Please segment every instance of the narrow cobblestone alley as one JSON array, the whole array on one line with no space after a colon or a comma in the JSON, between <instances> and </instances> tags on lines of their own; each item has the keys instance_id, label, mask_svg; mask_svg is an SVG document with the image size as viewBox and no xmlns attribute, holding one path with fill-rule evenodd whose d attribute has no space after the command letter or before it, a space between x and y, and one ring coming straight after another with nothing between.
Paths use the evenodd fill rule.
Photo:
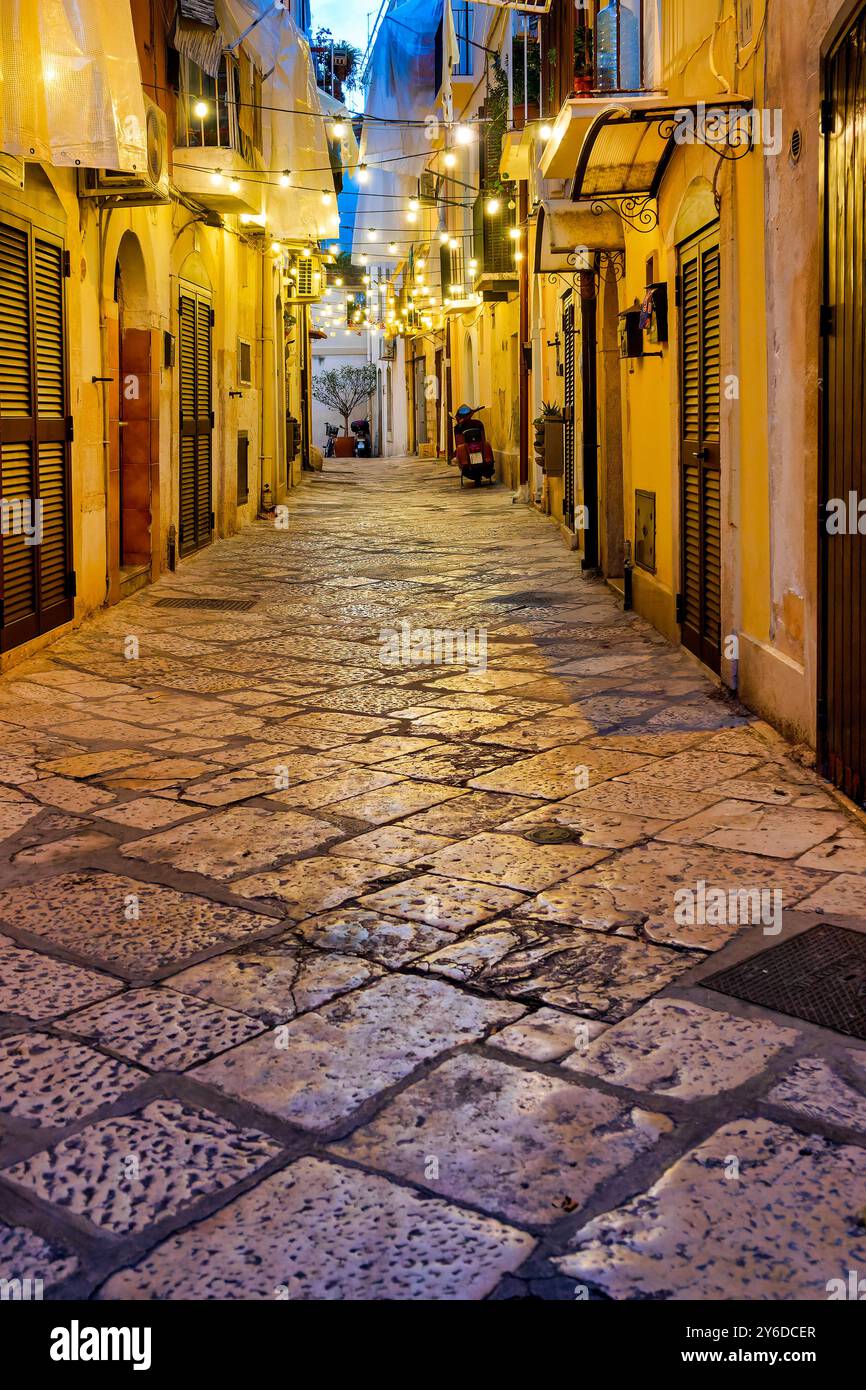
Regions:
<instances>
[{"instance_id":1,"label":"narrow cobblestone alley","mask_svg":"<svg viewBox=\"0 0 866 1390\"><path fill-rule=\"evenodd\" d=\"M866 1050L853 1039L709 989L705 977L823 921L863 929L865 830L771 730L721 698L691 659L621 607L601 581L585 581L551 525L498 489L460 491L453 471L431 462L331 462L296 493L287 530L260 522L85 625L0 681L2 879L0 967L0 1245L4 1270L44 1279L46 1296L124 1298L564 1298L826 1299L829 1282L866 1267ZM386 664L428 629L474 635L463 664ZM710 889L761 891L785 910L742 925L698 908ZM677 910L682 889L695 895L696 911Z\"/></svg>"}]
</instances>

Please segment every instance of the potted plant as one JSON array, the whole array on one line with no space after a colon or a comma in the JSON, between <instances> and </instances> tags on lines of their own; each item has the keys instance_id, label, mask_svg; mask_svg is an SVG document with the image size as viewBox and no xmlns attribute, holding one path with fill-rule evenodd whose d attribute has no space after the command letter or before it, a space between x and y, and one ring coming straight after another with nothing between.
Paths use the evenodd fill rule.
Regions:
<instances>
[{"instance_id":1,"label":"potted plant","mask_svg":"<svg viewBox=\"0 0 866 1390\"><path fill-rule=\"evenodd\" d=\"M535 429L535 445L537 461L548 475L560 476L562 472L563 440L562 430L565 423L565 418L559 406L548 402L542 402L542 412L533 422Z\"/></svg>"},{"instance_id":2,"label":"potted plant","mask_svg":"<svg viewBox=\"0 0 866 1390\"><path fill-rule=\"evenodd\" d=\"M593 31L589 9L585 4L575 3L574 57L573 94L579 97L587 96L592 93L594 81Z\"/></svg>"}]
</instances>

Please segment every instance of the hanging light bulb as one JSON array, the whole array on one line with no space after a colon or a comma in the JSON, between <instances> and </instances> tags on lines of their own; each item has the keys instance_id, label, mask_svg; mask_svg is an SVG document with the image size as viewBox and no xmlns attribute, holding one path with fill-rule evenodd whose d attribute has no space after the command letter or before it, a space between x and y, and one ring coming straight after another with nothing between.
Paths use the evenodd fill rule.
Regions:
<instances>
[{"instance_id":1,"label":"hanging light bulb","mask_svg":"<svg viewBox=\"0 0 866 1390\"><path fill-rule=\"evenodd\" d=\"M470 270L476 270L478 264L477 259L472 258L468 263Z\"/></svg>"},{"instance_id":2,"label":"hanging light bulb","mask_svg":"<svg viewBox=\"0 0 866 1390\"><path fill-rule=\"evenodd\" d=\"M440 245L446 245L449 241L449 235L447 231L444 231L439 234Z\"/></svg>"},{"instance_id":3,"label":"hanging light bulb","mask_svg":"<svg viewBox=\"0 0 866 1390\"><path fill-rule=\"evenodd\" d=\"M223 176L221 170L215 169L210 176L211 183L215 186L220 186L223 181Z\"/></svg>"},{"instance_id":4,"label":"hanging light bulb","mask_svg":"<svg viewBox=\"0 0 866 1390\"><path fill-rule=\"evenodd\" d=\"M332 123L331 132L334 139L342 139L346 133L346 124L341 119Z\"/></svg>"},{"instance_id":5,"label":"hanging light bulb","mask_svg":"<svg viewBox=\"0 0 866 1390\"><path fill-rule=\"evenodd\" d=\"M426 263L425 258L421 257L415 262L419 270L424 270Z\"/></svg>"},{"instance_id":6,"label":"hanging light bulb","mask_svg":"<svg viewBox=\"0 0 866 1390\"><path fill-rule=\"evenodd\" d=\"M449 249L453 251L457 249L459 244L457 238L450 238L448 242Z\"/></svg>"},{"instance_id":7,"label":"hanging light bulb","mask_svg":"<svg viewBox=\"0 0 866 1390\"><path fill-rule=\"evenodd\" d=\"M209 114L209 107L207 102L203 100L197 100L193 108L193 113L196 118L202 120Z\"/></svg>"},{"instance_id":8,"label":"hanging light bulb","mask_svg":"<svg viewBox=\"0 0 866 1390\"><path fill-rule=\"evenodd\" d=\"M513 240L518 241L521 235L521 230L517 226L509 228L509 237Z\"/></svg>"},{"instance_id":9,"label":"hanging light bulb","mask_svg":"<svg viewBox=\"0 0 866 1390\"><path fill-rule=\"evenodd\" d=\"M395 241L391 241L388 246L389 254L394 255L397 251L397 245Z\"/></svg>"},{"instance_id":10,"label":"hanging light bulb","mask_svg":"<svg viewBox=\"0 0 866 1390\"><path fill-rule=\"evenodd\" d=\"M498 199L494 198L491 198L486 201L485 210L488 215L494 216L500 211L500 203Z\"/></svg>"},{"instance_id":11,"label":"hanging light bulb","mask_svg":"<svg viewBox=\"0 0 866 1390\"><path fill-rule=\"evenodd\" d=\"M241 186L240 180L236 178L232 178L229 183L229 189L231 193L236 194L240 192Z\"/></svg>"},{"instance_id":12,"label":"hanging light bulb","mask_svg":"<svg viewBox=\"0 0 866 1390\"><path fill-rule=\"evenodd\" d=\"M552 127L548 124L543 124L539 132L540 139L545 142L549 141L552 135L553 131Z\"/></svg>"},{"instance_id":13,"label":"hanging light bulb","mask_svg":"<svg viewBox=\"0 0 866 1390\"><path fill-rule=\"evenodd\" d=\"M326 190L322 192L321 199L322 203L326 205L330 204L333 195L328 191Z\"/></svg>"},{"instance_id":14,"label":"hanging light bulb","mask_svg":"<svg viewBox=\"0 0 866 1390\"><path fill-rule=\"evenodd\" d=\"M411 210L410 209L406 214L407 223L414 224L417 222L417 213Z\"/></svg>"},{"instance_id":15,"label":"hanging light bulb","mask_svg":"<svg viewBox=\"0 0 866 1390\"><path fill-rule=\"evenodd\" d=\"M463 145L471 144L475 139L475 132L472 127L464 124L460 124L455 128L454 135L456 143Z\"/></svg>"},{"instance_id":16,"label":"hanging light bulb","mask_svg":"<svg viewBox=\"0 0 866 1390\"><path fill-rule=\"evenodd\" d=\"M271 251L275 254L280 254L282 250L282 247L280 243L276 241L271 243Z\"/></svg>"},{"instance_id":17,"label":"hanging light bulb","mask_svg":"<svg viewBox=\"0 0 866 1390\"><path fill-rule=\"evenodd\" d=\"M337 277L335 280L335 287L342 287L344 282L342 277Z\"/></svg>"},{"instance_id":18,"label":"hanging light bulb","mask_svg":"<svg viewBox=\"0 0 866 1390\"><path fill-rule=\"evenodd\" d=\"M443 157L443 163L446 168L453 168L457 162L457 158L453 151L448 150Z\"/></svg>"},{"instance_id":19,"label":"hanging light bulb","mask_svg":"<svg viewBox=\"0 0 866 1390\"><path fill-rule=\"evenodd\" d=\"M291 175L289 170L284 170L280 175L278 180L280 187L285 188L289 186Z\"/></svg>"},{"instance_id":20,"label":"hanging light bulb","mask_svg":"<svg viewBox=\"0 0 866 1390\"><path fill-rule=\"evenodd\" d=\"M356 173L357 181L360 183L367 183L369 176L369 172L366 164L364 162L358 166Z\"/></svg>"},{"instance_id":21,"label":"hanging light bulb","mask_svg":"<svg viewBox=\"0 0 866 1390\"><path fill-rule=\"evenodd\" d=\"M372 228L368 228L367 237L368 241L373 242L377 241L378 234L376 230Z\"/></svg>"}]
</instances>

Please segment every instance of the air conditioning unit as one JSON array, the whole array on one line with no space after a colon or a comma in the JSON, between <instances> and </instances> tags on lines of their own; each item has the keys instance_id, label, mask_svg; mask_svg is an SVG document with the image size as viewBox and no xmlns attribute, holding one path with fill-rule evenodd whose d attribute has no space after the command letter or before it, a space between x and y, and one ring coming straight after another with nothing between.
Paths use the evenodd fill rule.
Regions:
<instances>
[{"instance_id":1,"label":"air conditioning unit","mask_svg":"<svg viewBox=\"0 0 866 1390\"><path fill-rule=\"evenodd\" d=\"M287 302L307 302L319 299L325 288L325 275L321 256L313 252L306 254L302 251L291 253L287 273L283 280L286 291Z\"/></svg>"},{"instance_id":2,"label":"air conditioning unit","mask_svg":"<svg viewBox=\"0 0 866 1390\"><path fill-rule=\"evenodd\" d=\"M79 195L89 197L119 204L146 205L170 203L167 124L166 115L159 106L144 95L146 126L146 168L140 171L123 171L92 169L81 171L79 178Z\"/></svg>"}]
</instances>

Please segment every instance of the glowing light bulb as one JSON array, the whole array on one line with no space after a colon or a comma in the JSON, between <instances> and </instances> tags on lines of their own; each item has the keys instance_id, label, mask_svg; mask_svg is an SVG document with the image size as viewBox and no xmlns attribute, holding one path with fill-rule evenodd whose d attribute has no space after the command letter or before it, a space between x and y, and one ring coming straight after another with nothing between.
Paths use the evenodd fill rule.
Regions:
<instances>
[{"instance_id":1,"label":"glowing light bulb","mask_svg":"<svg viewBox=\"0 0 866 1390\"><path fill-rule=\"evenodd\" d=\"M459 244L456 238L449 238L448 245L450 250L456 250Z\"/></svg>"},{"instance_id":2,"label":"glowing light bulb","mask_svg":"<svg viewBox=\"0 0 866 1390\"><path fill-rule=\"evenodd\" d=\"M453 168L457 162L457 158L453 151L447 151L443 157L443 163L446 168Z\"/></svg>"},{"instance_id":3,"label":"glowing light bulb","mask_svg":"<svg viewBox=\"0 0 866 1390\"><path fill-rule=\"evenodd\" d=\"M407 223L414 224L417 222L417 213L410 210L406 214Z\"/></svg>"},{"instance_id":4,"label":"glowing light bulb","mask_svg":"<svg viewBox=\"0 0 866 1390\"><path fill-rule=\"evenodd\" d=\"M500 201L494 197L487 200L485 207L487 214L492 216L497 214L500 209Z\"/></svg>"},{"instance_id":5,"label":"glowing light bulb","mask_svg":"<svg viewBox=\"0 0 866 1390\"><path fill-rule=\"evenodd\" d=\"M333 123L331 129L332 136L336 139L342 139L346 133L346 126L345 122L338 120Z\"/></svg>"},{"instance_id":6,"label":"glowing light bulb","mask_svg":"<svg viewBox=\"0 0 866 1390\"><path fill-rule=\"evenodd\" d=\"M396 254L397 248L396 242L391 241L388 246L388 250L391 255Z\"/></svg>"},{"instance_id":7,"label":"glowing light bulb","mask_svg":"<svg viewBox=\"0 0 866 1390\"><path fill-rule=\"evenodd\" d=\"M540 139L545 142L549 141L552 135L553 131L552 127L548 124L544 124L541 128L539 132Z\"/></svg>"},{"instance_id":8,"label":"glowing light bulb","mask_svg":"<svg viewBox=\"0 0 866 1390\"><path fill-rule=\"evenodd\" d=\"M321 195L321 199L322 203L326 205L330 204L333 195L327 191L323 191Z\"/></svg>"},{"instance_id":9,"label":"glowing light bulb","mask_svg":"<svg viewBox=\"0 0 866 1390\"><path fill-rule=\"evenodd\" d=\"M511 227L509 230L509 237L513 240L519 240L521 233L520 228L516 227Z\"/></svg>"},{"instance_id":10,"label":"glowing light bulb","mask_svg":"<svg viewBox=\"0 0 866 1390\"><path fill-rule=\"evenodd\" d=\"M463 145L467 145L473 142L475 138L475 132L471 126L461 124L457 126L454 132L454 136L456 143Z\"/></svg>"},{"instance_id":11,"label":"glowing light bulb","mask_svg":"<svg viewBox=\"0 0 866 1390\"><path fill-rule=\"evenodd\" d=\"M278 254L282 252L282 247L280 243L276 241L271 243L271 250L274 254Z\"/></svg>"},{"instance_id":12,"label":"glowing light bulb","mask_svg":"<svg viewBox=\"0 0 866 1390\"><path fill-rule=\"evenodd\" d=\"M231 193L236 194L240 192L241 186L240 179L234 178L229 181L229 189Z\"/></svg>"},{"instance_id":13,"label":"glowing light bulb","mask_svg":"<svg viewBox=\"0 0 866 1390\"><path fill-rule=\"evenodd\" d=\"M472 258L468 264L470 269L473 270L477 269L478 264L477 259Z\"/></svg>"},{"instance_id":14,"label":"glowing light bulb","mask_svg":"<svg viewBox=\"0 0 866 1390\"><path fill-rule=\"evenodd\" d=\"M449 234L446 232L441 232L439 236L440 245L446 245L449 241Z\"/></svg>"},{"instance_id":15,"label":"glowing light bulb","mask_svg":"<svg viewBox=\"0 0 866 1390\"><path fill-rule=\"evenodd\" d=\"M344 283L342 277L337 277L335 280L336 287L342 287Z\"/></svg>"},{"instance_id":16,"label":"glowing light bulb","mask_svg":"<svg viewBox=\"0 0 866 1390\"><path fill-rule=\"evenodd\" d=\"M514 257L515 261L522 261L523 257L523 252L519 250L515 252Z\"/></svg>"},{"instance_id":17,"label":"glowing light bulb","mask_svg":"<svg viewBox=\"0 0 866 1390\"><path fill-rule=\"evenodd\" d=\"M196 118L203 120L209 114L209 107L207 102L203 100L197 100L193 107L193 113Z\"/></svg>"},{"instance_id":18,"label":"glowing light bulb","mask_svg":"<svg viewBox=\"0 0 866 1390\"><path fill-rule=\"evenodd\" d=\"M375 229L369 228L367 234L367 239L372 242L374 242L377 240L378 234Z\"/></svg>"},{"instance_id":19,"label":"glowing light bulb","mask_svg":"<svg viewBox=\"0 0 866 1390\"><path fill-rule=\"evenodd\" d=\"M356 175L358 183L367 183L369 176L369 172L366 164L360 164L357 169Z\"/></svg>"},{"instance_id":20,"label":"glowing light bulb","mask_svg":"<svg viewBox=\"0 0 866 1390\"><path fill-rule=\"evenodd\" d=\"M223 181L223 177L222 173L218 168L211 173L210 178L211 183L215 186L220 186Z\"/></svg>"}]
</instances>

